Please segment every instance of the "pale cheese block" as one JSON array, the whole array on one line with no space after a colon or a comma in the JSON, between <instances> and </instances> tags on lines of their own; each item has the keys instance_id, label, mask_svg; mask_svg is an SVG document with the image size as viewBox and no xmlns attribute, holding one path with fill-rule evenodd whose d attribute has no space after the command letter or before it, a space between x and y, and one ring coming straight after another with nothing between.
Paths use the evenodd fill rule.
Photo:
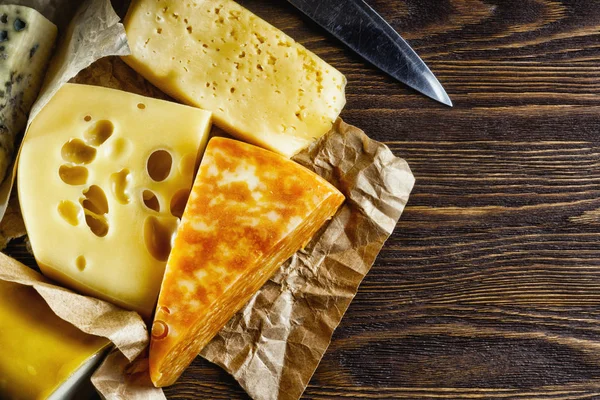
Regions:
<instances>
[{"instance_id":1,"label":"pale cheese block","mask_svg":"<svg viewBox=\"0 0 600 400\"><path fill-rule=\"evenodd\" d=\"M55 315L50 308L33 288L9 282L0 281L0 341L1 345L0 358L0 398L15 400L40 400L47 399L81 367L109 344L107 339L86 334Z\"/></svg>"},{"instance_id":2,"label":"pale cheese block","mask_svg":"<svg viewBox=\"0 0 600 400\"><path fill-rule=\"evenodd\" d=\"M203 348L227 322L275 272L285 260L307 243L319 228L333 215L344 200L344 196L334 187L319 176L296 163L272 152L241 142L223 138L212 138L207 148L169 258L153 324L149 357L151 379L156 386L164 386L172 384Z\"/></svg>"},{"instance_id":3,"label":"pale cheese block","mask_svg":"<svg viewBox=\"0 0 600 400\"><path fill-rule=\"evenodd\" d=\"M345 78L341 73L285 34L238 4L230 0L133 0L124 22L132 55L124 57L125 62L159 88L182 102L209 110L214 113L215 124L237 138L270 149L289 158L329 131L345 104Z\"/></svg>"},{"instance_id":4,"label":"pale cheese block","mask_svg":"<svg viewBox=\"0 0 600 400\"><path fill-rule=\"evenodd\" d=\"M164 269L171 247L171 241L191 188L198 159L207 141L211 117L209 111L95 86L68 84L63 86L32 123L23 144L18 165L18 186L21 208L34 255L43 273L53 279L84 294L94 296L138 312L146 318L150 318L156 302Z\"/></svg>"},{"instance_id":5,"label":"pale cheese block","mask_svg":"<svg viewBox=\"0 0 600 400\"><path fill-rule=\"evenodd\" d=\"M7 170L12 161L15 148L15 141L25 128L29 113L41 87L57 35L57 27L34 9L16 5L0 5L0 182L4 179Z\"/></svg>"}]
</instances>

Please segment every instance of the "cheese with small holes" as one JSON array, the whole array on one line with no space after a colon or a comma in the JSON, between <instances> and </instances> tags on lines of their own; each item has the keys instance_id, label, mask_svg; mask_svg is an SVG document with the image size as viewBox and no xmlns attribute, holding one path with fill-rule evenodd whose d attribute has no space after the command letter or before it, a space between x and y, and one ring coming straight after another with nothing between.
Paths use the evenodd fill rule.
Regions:
<instances>
[{"instance_id":1,"label":"cheese with small holes","mask_svg":"<svg viewBox=\"0 0 600 400\"><path fill-rule=\"evenodd\" d=\"M86 334L57 316L33 288L10 282L0 281L0 342L2 346L0 353L0 398L16 400L39 400L46 399L68 380L72 374L108 345L108 340L103 338Z\"/></svg>"},{"instance_id":2,"label":"cheese with small holes","mask_svg":"<svg viewBox=\"0 0 600 400\"><path fill-rule=\"evenodd\" d=\"M171 247L171 241L191 189L198 160L207 140L211 117L210 113L199 109L110 89L84 85L68 84L64 85L33 121L22 146L18 168L18 186L21 208L34 255L43 273L53 279L84 294L95 296L139 313L149 319L155 306L165 266Z\"/></svg>"},{"instance_id":3,"label":"cheese with small holes","mask_svg":"<svg viewBox=\"0 0 600 400\"><path fill-rule=\"evenodd\" d=\"M208 145L168 261L152 328L149 358L151 379L156 386L164 386L172 384L203 348L227 322L275 272L282 263L308 242L317 231L336 211L344 200L344 196L334 187L322 178L302 166L279 155L252 145L225 138L213 138Z\"/></svg>"},{"instance_id":4,"label":"cheese with small holes","mask_svg":"<svg viewBox=\"0 0 600 400\"><path fill-rule=\"evenodd\" d=\"M132 55L123 58L127 63L152 83L178 100L213 112L215 124L237 138L264 147L290 158L330 130L345 104L345 76L279 30L231 0L133 0L124 22Z\"/></svg>"},{"instance_id":5,"label":"cheese with small holes","mask_svg":"<svg viewBox=\"0 0 600 400\"><path fill-rule=\"evenodd\" d=\"M16 138L24 130L31 107L39 92L52 51L57 34L57 27L36 11L27 7L15 5L0 5L0 181L4 179L7 170L13 159Z\"/></svg>"}]
</instances>

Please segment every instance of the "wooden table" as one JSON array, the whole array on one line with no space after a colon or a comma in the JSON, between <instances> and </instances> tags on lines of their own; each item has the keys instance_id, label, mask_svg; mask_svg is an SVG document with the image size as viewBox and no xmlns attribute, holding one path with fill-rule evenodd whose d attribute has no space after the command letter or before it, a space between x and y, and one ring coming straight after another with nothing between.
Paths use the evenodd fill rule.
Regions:
<instances>
[{"instance_id":1,"label":"wooden table","mask_svg":"<svg viewBox=\"0 0 600 400\"><path fill-rule=\"evenodd\" d=\"M600 153L600 3L592 0L367 0L410 42L443 84L456 105L452 110L417 94L373 68L281 0L247 0L242 3L307 46L348 76L348 103L342 117L388 145L410 163L417 180L408 208L335 334L330 347L305 394L306 399L365 398L387 399L534 398L579 399L600 397ZM217 368L199 358L176 386L166 391L169 398L245 399L235 382Z\"/></svg>"},{"instance_id":2,"label":"wooden table","mask_svg":"<svg viewBox=\"0 0 600 400\"><path fill-rule=\"evenodd\" d=\"M408 160L418 181L402 220L361 287L306 392L305 399L370 398L375 399L441 399L533 398L574 399L600 398L600 68L600 5L594 0L368 0L416 49L445 87L456 106L452 110L419 95L371 67L282 0L246 0L241 3L285 31L346 74L348 103L342 117L391 147L395 154ZM243 399L247 396L227 373L199 358L176 385L166 390L169 399Z\"/></svg>"}]
</instances>

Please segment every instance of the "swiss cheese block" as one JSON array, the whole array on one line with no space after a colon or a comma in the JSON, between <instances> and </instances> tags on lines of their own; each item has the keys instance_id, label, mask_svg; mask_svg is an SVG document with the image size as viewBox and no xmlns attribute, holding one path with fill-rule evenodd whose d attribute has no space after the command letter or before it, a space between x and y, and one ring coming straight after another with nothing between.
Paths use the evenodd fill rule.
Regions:
<instances>
[{"instance_id":1,"label":"swiss cheese block","mask_svg":"<svg viewBox=\"0 0 600 400\"><path fill-rule=\"evenodd\" d=\"M325 180L300 165L272 152L251 145L225 138L212 138L207 148L170 255L162 285L152 330L150 353L150 370L152 380L156 386L171 385L200 351L228 321L274 273L286 259L308 242L325 221L333 215L344 200L344 196Z\"/></svg>"},{"instance_id":2,"label":"swiss cheese block","mask_svg":"<svg viewBox=\"0 0 600 400\"><path fill-rule=\"evenodd\" d=\"M13 283L0 281L0 398L16 400L41 400L47 398L80 367L89 359L109 344L107 339L85 334L53 313L50 308L33 288Z\"/></svg>"},{"instance_id":3,"label":"swiss cheese block","mask_svg":"<svg viewBox=\"0 0 600 400\"><path fill-rule=\"evenodd\" d=\"M24 130L29 112L40 89L57 34L57 27L36 11L27 7L15 5L0 5L0 181L3 179L12 160L17 136Z\"/></svg>"},{"instance_id":4,"label":"swiss cheese block","mask_svg":"<svg viewBox=\"0 0 600 400\"><path fill-rule=\"evenodd\" d=\"M159 88L180 101L212 111L217 125L232 135L251 143L270 149L287 157L292 156L329 131L345 104L345 76L279 30L231 0L133 0L125 20L125 25L132 54L124 58L127 63Z\"/></svg>"},{"instance_id":5,"label":"swiss cheese block","mask_svg":"<svg viewBox=\"0 0 600 400\"><path fill-rule=\"evenodd\" d=\"M110 89L93 86L66 84L31 123L21 151L18 168L18 186L21 208L35 257L44 274L82 293L98 297L136 311L149 318L155 306L165 265L171 248L171 241L191 188L199 154L204 148L210 126L210 113L199 109Z\"/></svg>"}]
</instances>

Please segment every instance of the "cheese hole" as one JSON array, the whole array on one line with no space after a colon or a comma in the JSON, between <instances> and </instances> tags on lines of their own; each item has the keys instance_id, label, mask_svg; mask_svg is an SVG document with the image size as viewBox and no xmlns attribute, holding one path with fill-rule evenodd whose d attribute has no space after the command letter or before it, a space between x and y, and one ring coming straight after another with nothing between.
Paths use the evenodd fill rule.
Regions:
<instances>
[{"instance_id":1,"label":"cheese hole","mask_svg":"<svg viewBox=\"0 0 600 400\"><path fill-rule=\"evenodd\" d=\"M160 205L157 197L152 191L148 190L144 190L143 194L142 195L144 204L150 209L155 211L158 212L160 211Z\"/></svg>"},{"instance_id":2,"label":"cheese hole","mask_svg":"<svg viewBox=\"0 0 600 400\"><path fill-rule=\"evenodd\" d=\"M84 118L84 121L88 122L91 121L92 117L90 115L86 115Z\"/></svg>"},{"instance_id":3,"label":"cheese hole","mask_svg":"<svg viewBox=\"0 0 600 400\"><path fill-rule=\"evenodd\" d=\"M90 145L95 146L100 146L107 140L111 137L114 131L114 126L112 122L107 120L101 120L96 122L93 126L84 133L84 137L86 142Z\"/></svg>"},{"instance_id":4,"label":"cheese hole","mask_svg":"<svg viewBox=\"0 0 600 400\"><path fill-rule=\"evenodd\" d=\"M146 105L142 103L138 103L137 106L138 109L143 110L146 108Z\"/></svg>"},{"instance_id":5,"label":"cheese hole","mask_svg":"<svg viewBox=\"0 0 600 400\"><path fill-rule=\"evenodd\" d=\"M108 225L106 221L102 218L97 217L93 215L86 213L85 217L86 223L90 229L95 235L99 237L103 237L107 235L108 231Z\"/></svg>"},{"instance_id":6,"label":"cheese hole","mask_svg":"<svg viewBox=\"0 0 600 400\"><path fill-rule=\"evenodd\" d=\"M180 219L181 219L185 209L187 203L189 198L189 190L184 189L175 193L175 194L171 200L170 209L172 215Z\"/></svg>"},{"instance_id":7,"label":"cheese hole","mask_svg":"<svg viewBox=\"0 0 600 400\"><path fill-rule=\"evenodd\" d=\"M86 184L88 177L88 172L87 168L80 166L76 166L62 165L59 169L59 176L63 182L69 185L75 186L82 185Z\"/></svg>"},{"instance_id":8,"label":"cheese hole","mask_svg":"<svg viewBox=\"0 0 600 400\"><path fill-rule=\"evenodd\" d=\"M77 226L79 223L79 218L80 208L74 203L70 201L66 200L60 202L58 206L58 211L60 216L68 223L73 226Z\"/></svg>"},{"instance_id":9,"label":"cheese hole","mask_svg":"<svg viewBox=\"0 0 600 400\"><path fill-rule=\"evenodd\" d=\"M193 177L195 175L196 163L196 158L197 158L195 154L185 154L181 159L179 165L179 171L182 175L187 176Z\"/></svg>"},{"instance_id":10,"label":"cheese hole","mask_svg":"<svg viewBox=\"0 0 600 400\"><path fill-rule=\"evenodd\" d=\"M89 211L100 216L109 212L107 199L104 191L100 187L96 185L92 185L91 187L82 193L85 197L82 204L85 210Z\"/></svg>"},{"instance_id":11,"label":"cheese hole","mask_svg":"<svg viewBox=\"0 0 600 400\"><path fill-rule=\"evenodd\" d=\"M120 138L116 138L107 145L111 147L105 148L105 154L115 159L126 157L131 153L132 147L131 143L128 139Z\"/></svg>"},{"instance_id":12,"label":"cheese hole","mask_svg":"<svg viewBox=\"0 0 600 400\"><path fill-rule=\"evenodd\" d=\"M130 203L130 199L127 193L127 189L131 178L130 172L127 168L120 171L111 175L110 180L112 194L119 203L124 205Z\"/></svg>"},{"instance_id":13,"label":"cheese hole","mask_svg":"<svg viewBox=\"0 0 600 400\"><path fill-rule=\"evenodd\" d=\"M164 322L160 320L158 320L153 323L152 329L152 333L151 334L153 339L163 339L167 337L169 332L168 325Z\"/></svg>"},{"instance_id":14,"label":"cheese hole","mask_svg":"<svg viewBox=\"0 0 600 400\"><path fill-rule=\"evenodd\" d=\"M147 165L147 171L150 177L155 181L159 182L164 180L170 175L173 160L169 152L162 150L157 150L151 154L148 160Z\"/></svg>"},{"instance_id":15,"label":"cheese hole","mask_svg":"<svg viewBox=\"0 0 600 400\"><path fill-rule=\"evenodd\" d=\"M85 144L82 140L78 139L72 139L65 143L61 149L61 153L63 160L77 164L89 164L95 159L96 155L96 149Z\"/></svg>"},{"instance_id":16,"label":"cheese hole","mask_svg":"<svg viewBox=\"0 0 600 400\"><path fill-rule=\"evenodd\" d=\"M171 313L170 309L169 308L165 306L161 306L158 311L159 312L160 312L170 315Z\"/></svg>"},{"instance_id":17,"label":"cheese hole","mask_svg":"<svg viewBox=\"0 0 600 400\"><path fill-rule=\"evenodd\" d=\"M84 256L81 256L77 257L75 262L76 266L79 271L83 271L85 269L86 265L86 260Z\"/></svg>"},{"instance_id":18,"label":"cheese hole","mask_svg":"<svg viewBox=\"0 0 600 400\"><path fill-rule=\"evenodd\" d=\"M177 226L177 220L173 218L159 218L152 216L146 218L144 225L144 242L149 253L157 260L163 262L167 261L171 250L171 242L173 234Z\"/></svg>"}]
</instances>

